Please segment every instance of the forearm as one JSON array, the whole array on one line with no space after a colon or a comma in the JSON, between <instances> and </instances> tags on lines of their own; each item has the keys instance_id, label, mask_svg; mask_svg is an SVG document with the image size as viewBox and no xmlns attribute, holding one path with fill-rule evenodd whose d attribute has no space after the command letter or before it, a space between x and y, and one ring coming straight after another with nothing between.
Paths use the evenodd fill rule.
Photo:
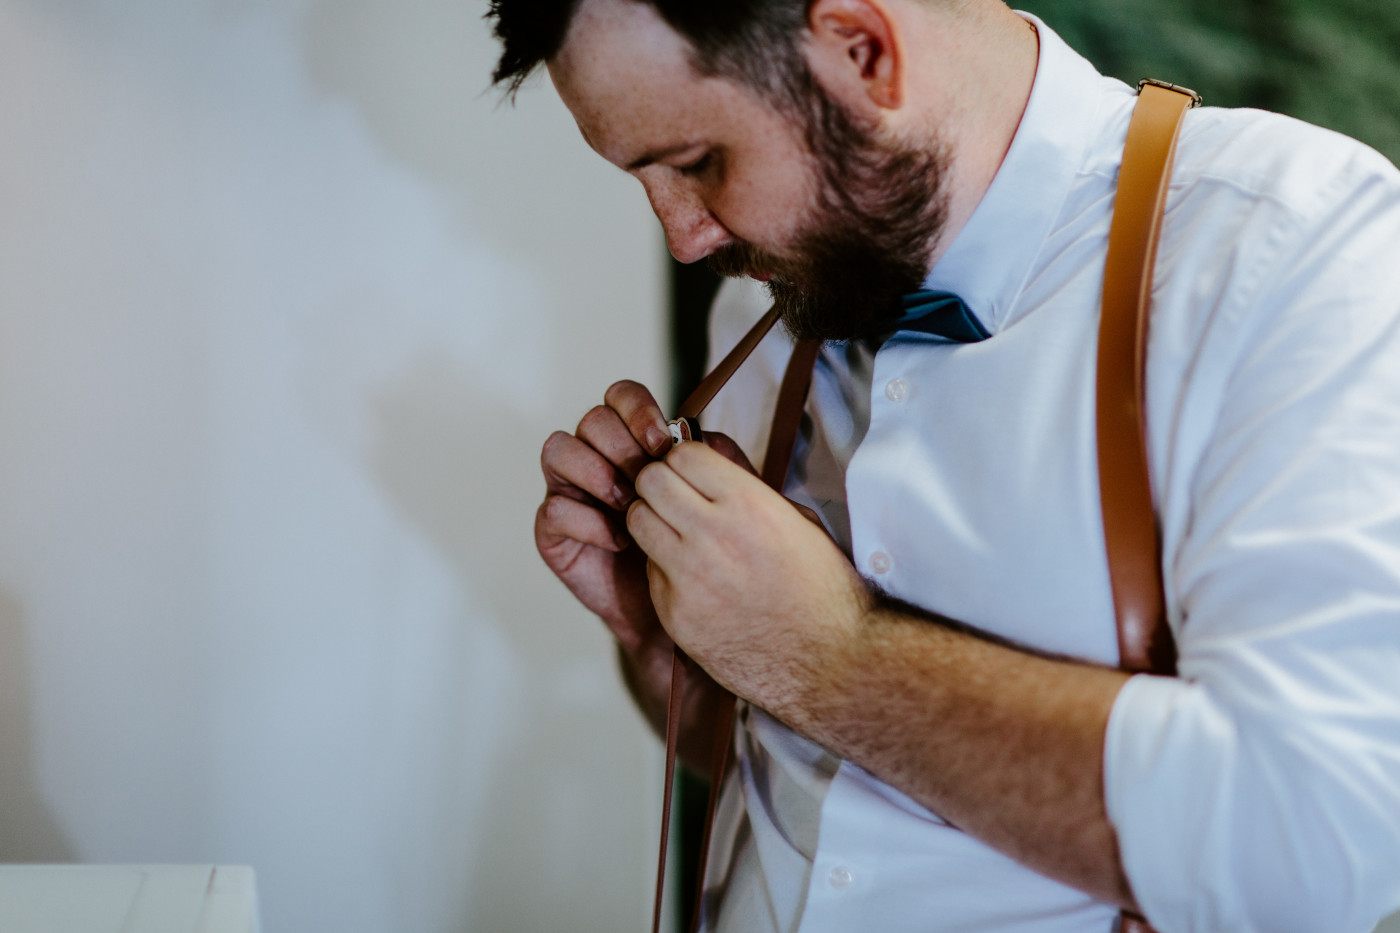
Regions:
<instances>
[{"instance_id":1,"label":"forearm","mask_svg":"<svg viewBox=\"0 0 1400 933\"><path fill-rule=\"evenodd\" d=\"M953 824L1036 871L1120 906L1134 906L1120 863L1116 837L1106 813L1103 788L1103 742L1109 711L1127 675L1112 670L1043 658L970 635L877 603L825 664L806 667L812 673L776 714L800 731L918 800Z\"/></svg>"},{"instance_id":2,"label":"forearm","mask_svg":"<svg viewBox=\"0 0 1400 933\"><path fill-rule=\"evenodd\" d=\"M901 610L876 597L825 533L758 481L699 445L679 445L667 458L640 471L627 528L649 558L648 576L658 617L667 631L723 685L1022 863L1112 903L1131 904L1103 796L1103 746L1109 714L1126 677L1119 672L1041 657L990 642Z\"/></svg>"}]
</instances>

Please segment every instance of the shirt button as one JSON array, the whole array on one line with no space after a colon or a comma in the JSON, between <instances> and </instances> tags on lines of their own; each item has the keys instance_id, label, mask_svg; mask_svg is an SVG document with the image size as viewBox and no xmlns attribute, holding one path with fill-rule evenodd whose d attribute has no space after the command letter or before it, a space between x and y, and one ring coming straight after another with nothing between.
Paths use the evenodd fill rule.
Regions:
<instances>
[{"instance_id":1,"label":"shirt button","mask_svg":"<svg viewBox=\"0 0 1400 933\"><path fill-rule=\"evenodd\" d=\"M828 882L831 887L837 890L844 890L850 887L854 881L854 877L851 871L847 868L843 866L839 866L832 869L828 876Z\"/></svg>"},{"instance_id":2,"label":"shirt button","mask_svg":"<svg viewBox=\"0 0 1400 933\"><path fill-rule=\"evenodd\" d=\"M877 551L871 555L869 562L870 569L877 575L883 575L889 572L892 567L892 560L889 555L881 551Z\"/></svg>"},{"instance_id":3,"label":"shirt button","mask_svg":"<svg viewBox=\"0 0 1400 933\"><path fill-rule=\"evenodd\" d=\"M897 403L903 401L908 393L908 385L904 380L897 378L890 381L886 386L885 393L890 400Z\"/></svg>"}]
</instances>

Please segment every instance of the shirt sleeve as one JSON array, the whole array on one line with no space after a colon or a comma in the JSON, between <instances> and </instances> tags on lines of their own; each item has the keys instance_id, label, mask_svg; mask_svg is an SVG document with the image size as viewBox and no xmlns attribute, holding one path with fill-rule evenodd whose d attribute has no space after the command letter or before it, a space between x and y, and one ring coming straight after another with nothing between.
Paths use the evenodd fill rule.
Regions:
<instances>
[{"instance_id":1,"label":"shirt sleeve","mask_svg":"<svg viewBox=\"0 0 1400 933\"><path fill-rule=\"evenodd\" d=\"M1189 526L1166 558L1167 585L1172 594L1181 679L1135 676L1121 692L1110 719L1105 754L1106 805L1118 834L1124 868L1147 918L1162 933L1365 933L1400 904L1400 180L1379 158L1359 157L1318 188L1331 206L1290 230L1271 229L1266 236L1289 238L1259 295L1233 324L1241 334L1208 443L1191 477Z\"/></svg>"}]
</instances>

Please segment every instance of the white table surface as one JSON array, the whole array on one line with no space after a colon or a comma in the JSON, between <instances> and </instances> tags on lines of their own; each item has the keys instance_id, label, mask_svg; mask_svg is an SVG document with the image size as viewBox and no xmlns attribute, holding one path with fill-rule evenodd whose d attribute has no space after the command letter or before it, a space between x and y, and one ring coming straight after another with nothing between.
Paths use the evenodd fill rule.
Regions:
<instances>
[{"instance_id":1,"label":"white table surface","mask_svg":"<svg viewBox=\"0 0 1400 933\"><path fill-rule=\"evenodd\" d=\"M259 926L255 880L252 868L232 866L186 865L176 866L0 865L0 930L4 933L258 933Z\"/></svg>"}]
</instances>

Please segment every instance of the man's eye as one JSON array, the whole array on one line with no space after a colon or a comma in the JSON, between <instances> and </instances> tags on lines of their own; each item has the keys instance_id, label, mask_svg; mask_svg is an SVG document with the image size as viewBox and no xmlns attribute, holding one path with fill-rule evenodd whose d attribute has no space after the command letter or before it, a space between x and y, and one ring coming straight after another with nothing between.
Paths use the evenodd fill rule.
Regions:
<instances>
[{"instance_id":1,"label":"man's eye","mask_svg":"<svg viewBox=\"0 0 1400 933\"><path fill-rule=\"evenodd\" d=\"M678 171L687 176L696 176L704 173L713 164L713 152L707 152L697 160L689 164L678 167Z\"/></svg>"}]
</instances>

